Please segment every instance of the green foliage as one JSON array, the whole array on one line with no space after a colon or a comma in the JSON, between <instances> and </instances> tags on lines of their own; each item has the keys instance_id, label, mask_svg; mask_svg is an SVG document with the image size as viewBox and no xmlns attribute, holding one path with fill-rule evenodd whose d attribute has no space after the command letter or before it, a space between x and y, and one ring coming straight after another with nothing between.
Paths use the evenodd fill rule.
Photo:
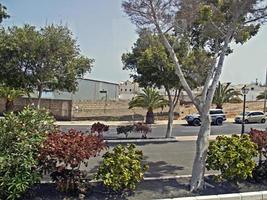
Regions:
<instances>
[{"instance_id":1,"label":"green foliage","mask_svg":"<svg viewBox=\"0 0 267 200\"><path fill-rule=\"evenodd\" d=\"M108 152L103 155L103 161L100 165L96 177L98 179L102 179L104 185L108 186L113 190L117 192L122 191L126 189L133 190L135 189L137 184L143 179L145 171L147 171L148 167L147 165L142 165L143 154L142 151L136 150L135 145L131 144L126 147L121 145L117 145L113 150L113 152Z\"/></svg>"},{"instance_id":2,"label":"green foliage","mask_svg":"<svg viewBox=\"0 0 267 200\"><path fill-rule=\"evenodd\" d=\"M168 105L168 100L164 99L164 97L159 94L159 92L151 88L145 88L142 93L139 94L135 97L129 102L129 109L131 109L135 107L140 107L146 109L147 109L146 123L150 123L148 124L154 123L154 117L153 110L158 108L162 108Z\"/></svg>"},{"instance_id":3,"label":"green foliage","mask_svg":"<svg viewBox=\"0 0 267 200\"><path fill-rule=\"evenodd\" d=\"M182 88L178 77L175 71L175 65L172 61L168 52L164 46L160 41L159 36L155 35L148 31L144 29L139 32L139 37L133 47L131 52L122 54L123 69L132 71L131 75L134 79L137 82L143 87L156 87L158 88L165 87L165 89L175 89ZM190 44L186 38L182 38L178 43L173 36L167 36L174 48L175 52L177 56L181 61L183 71L188 79L190 79L190 83L191 87L195 87L203 84L206 76L208 67L211 65L211 60L208 54L203 51L195 48L193 52L189 52L189 48Z\"/></svg>"},{"instance_id":4,"label":"green foliage","mask_svg":"<svg viewBox=\"0 0 267 200\"><path fill-rule=\"evenodd\" d=\"M7 12L7 8L0 3L0 23L2 23L3 19L4 19L11 17L7 14L6 10Z\"/></svg>"},{"instance_id":5,"label":"green foliage","mask_svg":"<svg viewBox=\"0 0 267 200\"><path fill-rule=\"evenodd\" d=\"M2 97L6 99L6 111L12 111L13 107L13 104L14 100L18 98L19 97L23 96L25 93L25 91L20 89L11 88L6 86L0 86L0 97Z\"/></svg>"},{"instance_id":6,"label":"green foliage","mask_svg":"<svg viewBox=\"0 0 267 200\"><path fill-rule=\"evenodd\" d=\"M10 87L27 89L29 91L37 90L40 94L44 91L66 91L73 92L76 90L77 82L77 78L81 78L86 72L89 72L92 66L93 60L83 56L80 54L80 50L75 39L73 39L72 33L67 27L58 25L49 25L38 30L35 26L26 25L22 27L16 27L16 26L6 29L2 28L0 32L0 61L1 65L0 74L1 81Z\"/></svg>"},{"instance_id":7,"label":"green foliage","mask_svg":"<svg viewBox=\"0 0 267 200\"><path fill-rule=\"evenodd\" d=\"M223 104L226 103L230 102L233 98L238 98L241 94L240 92L233 89L234 88L229 88L230 84L231 83L226 83L228 84L224 85L219 82L219 83L215 91L213 99L213 103L216 104L216 108L221 109L223 108Z\"/></svg>"},{"instance_id":8,"label":"green foliage","mask_svg":"<svg viewBox=\"0 0 267 200\"><path fill-rule=\"evenodd\" d=\"M217 177L231 181L236 182L247 179L248 177L252 177L252 172L256 165L254 158L258 155L257 146L254 142L250 141L250 137L247 135L240 136L236 135L232 135L231 137L223 136L218 136L215 141L212 141L209 146L207 155L206 166L208 170L218 170L222 173Z\"/></svg>"},{"instance_id":9,"label":"green foliage","mask_svg":"<svg viewBox=\"0 0 267 200\"><path fill-rule=\"evenodd\" d=\"M40 182L41 174L38 168L38 158L39 150L48 133L55 130L54 119L48 115L48 113L44 111L37 111L31 108L26 108L17 115L13 113L9 113L5 115L5 118L0 120L0 199L17 199L30 187L35 183Z\"/></svg>"}]
</instances>

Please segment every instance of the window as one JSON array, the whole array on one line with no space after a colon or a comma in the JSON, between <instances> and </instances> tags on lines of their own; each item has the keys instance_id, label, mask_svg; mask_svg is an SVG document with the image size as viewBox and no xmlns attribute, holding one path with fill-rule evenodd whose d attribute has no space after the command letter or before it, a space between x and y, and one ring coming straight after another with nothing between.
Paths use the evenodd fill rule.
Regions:
<instances>
[{"instance_id":1,"label":"window","mask_svg":"<svg viewBox=\"0 0 267 200\"><path fill-rule=\"evenodd\" d=\"M123 91L123 89L120 90Z\"/></svg>"},{"instance_id":2,"label":"window","mask_svg":"<svg viewBox=\"0 0 267 200\"><path fill-rule=\"evenodd\" d=\"M261 112L255 112L255 115L265 115Z\"/></svg>"},{"instance_id":3,"label":"window","mask_svg":"<svg viewBox=\"0 0 267 200\"><path fill-rule=\"evenodd\" d=\"M222 110L212 110L211 109L210 114L224 114Z\"/></svg>"},{"instance_id":4,"label":"window","mask_svg":"<svg viewBox=\"0 0 267 200\"><path fill-rule=\"evenodd\" d=\"M133 89L129 89L130 93L132 90Z\"/></svg>"},{"instance_id":5,"label":"window","mask_svg":"<svg viewBox=\"0 0 267 200\"><path fill-rule=\"evenodd\" d=\"M125 89L125 92L127 92L127 89Z\"/></svg>"}]
</instances>

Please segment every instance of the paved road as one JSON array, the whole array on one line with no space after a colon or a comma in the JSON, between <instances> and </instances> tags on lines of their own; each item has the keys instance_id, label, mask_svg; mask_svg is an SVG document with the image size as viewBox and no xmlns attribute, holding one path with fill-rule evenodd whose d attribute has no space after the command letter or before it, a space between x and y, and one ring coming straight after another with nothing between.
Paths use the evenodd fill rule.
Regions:
<instances>
[{"instance_id":1,"label":"paved road","mask_svg":"<svg viewBox=\"0 0 267 200\"><path fill-rule=\"evenodd\" d=\"M211 135L231 134L235 133L239 134L241 131L241 124L230 123L228 122L226 123L225 123L221 126L212 126L211 131ZM185 124L183 125L174 125L172 135L175 136L192 136L197 135L199 128L200 127L189 126ZM152 125L152 133L147 136L154 137L164 137L165 135L166 129L166 125ZM251 128L264 129L267 127L267 123L263 124L245 124L245 131L248 132ZM90 126L79 125L71 126L67 125L69 126L61 126L63 130L74 128L83 131L89 131L90 127ZM111 138L115 137L119 137L123 138L125 136L123 135L118 136L116 133L116 126L111 126L109 132L103 135ZM130 137L138 137L141 136L135 133L132 133Z\"/></svg>"},{"instance_id":2,"label":"paved road","mask_svg":"<svg viewBox=\"0 0 267 200\"><path fill-rule=\"evenodd\" d=\"M149 170L146 172L145 177L152 177L169 176L186 175L190 175L192 170L192 166L195 153L195 142L191 142L187 141L188 142L173 142L157 144L148 143L146 144L137 144L137 148L143 151L144 157L144 162L149 165ZM97 168L102 160L101 156L90 159L88 167L82 169L86 169L90 173L95 173L97 170ZM210 171L205 172L208 173L215 173Z\"/></svg>"}]
</instances>

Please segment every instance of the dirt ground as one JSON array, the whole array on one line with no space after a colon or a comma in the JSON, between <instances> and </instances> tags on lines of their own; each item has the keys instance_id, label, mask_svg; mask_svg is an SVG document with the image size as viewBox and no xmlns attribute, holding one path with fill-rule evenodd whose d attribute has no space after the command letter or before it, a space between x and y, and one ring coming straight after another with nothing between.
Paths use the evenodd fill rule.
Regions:
<instances>
[{"instance_id":1,"label":"dirt ground","mask_svg":"<svg viewBox=\"0 0 267 200\"><path fill-rule=\"evenodd\" d=\"M129 110L128 107L128 101L108 101L106 105L104 101L95 102L85 101L75 102L73 106L73 117L83 117L106 116L113 116L115 117L129 115L140 114L145 116L147 110L140 108L136 108ZM227 116L227 118L231 118L235 116L242 111L243 107L243 103L225 103L223 108ZM181 105L176 107L175 112L180 113L180 116L175 119L182 119L186 115L196 113L196 110L192 104L187 105ZM263 111L264 103L263 101L256 101L252 102L246 102L246 109L248 110L259 111ZM157 109L154 111L155 113L168 112L168 106L163 109ZM214 104L212 107L213 108L217 107Z\"/></svg>"}]
</instances>

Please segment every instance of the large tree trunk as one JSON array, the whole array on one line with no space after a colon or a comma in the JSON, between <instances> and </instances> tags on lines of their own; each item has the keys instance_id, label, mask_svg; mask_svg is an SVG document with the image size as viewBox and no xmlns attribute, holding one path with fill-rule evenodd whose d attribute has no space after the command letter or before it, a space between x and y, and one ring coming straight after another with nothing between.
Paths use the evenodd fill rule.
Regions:
<instances>
[{"instance_id":1,"label":"large tree trunk","mask_svg":"<svg viewBox=\"0 0 267 200\"><path fill-rule=\"evenodd\" d=\"M43 92L43 87L44 86L40 85L38 87L38 97L37 108L40 109L41 101L42 94Z\"/></svg>"},{"instance_id":2,"label":"large tree trunk","mask_svg":"<svg viewBox=\"0 0 267 200\"><path fill-rule=\"evenodd\" d=\"M169 105L168 120L166 135L165 137L167 138L171 137L173 126L174 110L174 106L172 102L172 100Z\"/></svg>"},{"instance_id":3,"label":"large tree trunk","mask_svg":"<svg viewBox=\"0 0 267 200\"><path fill-rule=\"evenodd\" d=\"M190 188L191 191L195 191L203 188L204 184L203 175L204 177L205 171L205 164L209 142L209 138L211 126L211 122L209 114L203 113L202 115L200 112L201 116L201 125L200 129L196 143L196 153L193 166L192 173Z\"/></svg>"}]
</instances>

